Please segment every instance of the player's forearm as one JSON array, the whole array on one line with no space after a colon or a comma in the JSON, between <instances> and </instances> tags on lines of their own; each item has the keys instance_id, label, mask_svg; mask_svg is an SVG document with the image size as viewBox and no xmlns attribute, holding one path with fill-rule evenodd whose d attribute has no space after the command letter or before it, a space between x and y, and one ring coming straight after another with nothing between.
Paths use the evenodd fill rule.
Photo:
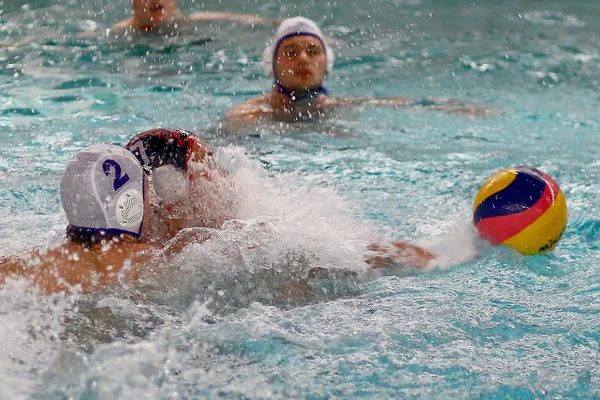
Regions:
<instances>
[{"instance_id":1,"label":"player's forearm","mask_svg":"<svg viewBox=\"0 0 600 400\"><path fill-rule=\"evenodd\" d=\"M368 246L369 252L366 256L366 261L369 266L376 269L394 265L402 264L418 268L425 268L429 263L437 258L434 254L423 248L403 241L397 241L387 245L374 243Z\"/></svg>"}]
</instances>

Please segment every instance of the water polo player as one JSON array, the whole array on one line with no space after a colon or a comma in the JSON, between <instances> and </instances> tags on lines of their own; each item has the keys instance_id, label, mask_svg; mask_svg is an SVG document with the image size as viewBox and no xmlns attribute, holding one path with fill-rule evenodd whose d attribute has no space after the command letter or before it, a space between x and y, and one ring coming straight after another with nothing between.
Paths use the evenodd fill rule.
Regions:
<instances>
[{"instance_id":1,"label":"water polo player","mask_svg":"<svg viewBox=\"0 0 600 400\"><path fill-rule=\"evenodd\" d=\"M144 169L151 177L153 191L156 197L152 227L153 237L165 241L176 235L182 228L199 227L220 228L223 222L234 217L236 201L232 182L227 172L218 167L213 159L213 149L206 144L196 135L186 130L161 128L143 132L132 138L126 146L137 157ZM400 260L417 267L425 267L435 256L426 250L403 241L399 241L386 244L371 244L365 260L373 268L381 268Z\"/></svg>"},{"instance_id":2,"label":"water polo player","mask_svg":"<svg viewBox=\"0 0 600 400\"><path fill-rule=\"evenodd\" d=\"M182 229L188 227L198 227L219 228L228 219L233 218L236 204L232 182L226 171L218 166L213 157L214 150L202 141L197 135L185 130L161 128L143 132L133 137L126 146L139 160L145 171L150 177L152 203L154 207L151 231L156 241L163 242L173 237Z\"/></svg>"},{"instance_id":3,"label":"water polo player","mask_svg":"<svg viewBox=\"0 0 600 400\"><path fill-rule=\"evenodd\" d=\"M200 192L195 186L209 186L221 172L210 167L202 169L196 167L210 164L210 149L194 135L185 131L160 129L142 133L133 138L129 145L136 154L115 145L94 145L76 154L69 163L62 178L60 192L62 205L68 219L67 242L59 246L30 249L19 255L0 257L0 287L4 286L8 278L24 277L46 294L76 291L87 293L103 289L121 282L131 282L144 275L160 273L162 269L148 268L148 263L162 260L179 252L191 242L201 242L210 238L205 232L186 231L178 235L163 248L157 244L152 232L151 218L157 219L148 201L150 197L145 170L152 171L151 176L165 168L169 171L178 173L186 179L169 181L186 185L183 198ZM372 244L364 259L373 269L399 263L423 267L436 257L422 248L403 242ZM203 221L185 213L181 219L167 220L172 230L196 223ZM190 213L199 210L187 202L175 203L167 205L175 215L181 215L178 206ZM223 204L206 202L208 211L213 211ZM145 161L143 168L136 156ZM172 237L179 232L168 231Z\"/></svg>"},{"instance_id":4,"label":"water polo player","mask_svg":"<svg viewBox=\"0 0 600 400\"><path fill-rule=\"evenodd\" d=\"M149 218L144 172L137 159L126 149L113 145L94 145L73 156L65 170L60 187L61 203L69 223L66 231L67 243L56 247L34 248L20 255L0 258L0 285L4 285L9 276L22 276L31 281L44 293L48 294L77 288L85 292L116 283L124 265L129 264L132 269L128 272L134 275L135 266L148 260L155 247L147 242Z\"/></svg>"},{"instance_id":5,"label":"water polo player","mask_svg":"<svg viewBox=\"0 0 600 400\"><path fill-rule=\"evenodd\" d=\"M285 19L280 25L263 55L263 66L266 73L274 78L273 91L250 99L232 108L226 115L223 122L223 133L234 133L256 122L267 120L292 122L323 117L327 112L342 106L377 105L401 107L409 109L426 108L441 111L474 115L489 115L488 110L473 104L456 103L446 100L429 100L425 102L403 97L382 99L360 98L348 99L328 96L324 83L326 76L334 67L334 53L328 45L320 28L311 20L301 17Z\"/></svg>"}]
</instances>

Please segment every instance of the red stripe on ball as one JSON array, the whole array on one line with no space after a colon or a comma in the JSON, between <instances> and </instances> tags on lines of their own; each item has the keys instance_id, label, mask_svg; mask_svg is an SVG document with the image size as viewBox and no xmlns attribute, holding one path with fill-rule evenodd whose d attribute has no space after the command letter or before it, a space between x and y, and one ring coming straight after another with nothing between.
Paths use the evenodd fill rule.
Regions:
<instances>
[{"instance_id":1,"label":"red stripe on ball","mask_svg":"<svg viewBox=\"0 0 600 400\"><path fill-rule=\"evenodd\" d=\"M544 174L544 178L550 185L546 184L541 199L528 209L518 213L497 217L485 218L479 221L476 226L479 232L482 236L493 244L499 244L519 233L537 220L539 216L546 212L553 203L556 193L560 190L553 180Z\"/></svg>"}]
</instances>

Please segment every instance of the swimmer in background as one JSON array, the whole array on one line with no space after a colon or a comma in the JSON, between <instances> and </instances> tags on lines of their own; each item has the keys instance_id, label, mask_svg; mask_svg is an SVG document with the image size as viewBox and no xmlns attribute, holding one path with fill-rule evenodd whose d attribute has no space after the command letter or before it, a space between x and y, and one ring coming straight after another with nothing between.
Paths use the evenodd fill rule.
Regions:
<instances>
[{"instance_id":1,"label":"swimmer in background","mask_svg":"<svg viewBox=\"0 0 600 400\"><path fill-rule=\"evenodd\" d=\"M153 32L170 36L177 36L182 26L202 22L228 21L251 25L259 24L264 25L277 23L281 20L264 17L254 14L241 14L222 12L199 12L189 15L184 15L177 6L177 0L132 0L132 16L115 24L101 33L107 37L121 38L132 33L138 33ZM32 37L15 43L1 45L0 48L13 48L22 46L41 39L40 37ZM76 34L77 38L89 38L99 36L99 31L88 31ZM199 42L203 43L212 39L204 39ZM44 36L43 39L47 39L53 36Z\"/></svg>"},{"instance_id":2,"label":"swimmer in background","mask_svg":"<svg viewBox=\"0 0 600 400\"><path fill-rule=\"evenodd\" d=\"M223 121L223 133L236 133L244 128L265 120L289 122L301 121L326 116L327 112L342 107L369 105L394 106L409 109L418 109L425 108L440 111L470 115L491 115L489 111L478 105L457 103L447 100L429 101L425 104L414 99L402 97L382 99L362 98L342 98L329 96L323 84L327 74L331 72L334 62L334 55L319 27L311 20L301 17L285 19L278 28L269 45L263 53L263 66L266 73L274 78L273 91L254 97L234 107L227 112Z\"/></svg>"},{"instance_id":3,"label":"swimmer in background","mask_svg":"<svg viewBox=\"0 0 600 400\"><path fill-rule=\"evenodd\" d=\"M28 250L19 255L0 257L0 287L4 286L9 277L22 277L28 279L44 294L77 291L88 293L114 285L121 281L132 281L145 274L146 265L153 258L170 255L195 239L190 236L171 247L163 248L153 242L149 232L150 207L147 192L147 180L141 166L133 154L118 145L94 145L75 154L65 169L60 188L61 203L69 223L66 229L67 242L59 246L39 247Z\"/></svg>"},{"instance_id":4,"label":"swimmer in background","mask_svg":"<svg viewBox=\"0 0 600 400\"><path fill-rule=\"evenodd\" d=\"M177 29L178 25L204 21L226 21L239 22L245 24L267 24L279 22L278 20L259 16L259 15L229 13L223 12L199 12L189 15L183 15L178 8L176 0L133 0L132 7L132 16L111 26L111 31L117 31L124 30L132 32L149 32L164 28L171 29Z\"/></svg>"}]
</instances>

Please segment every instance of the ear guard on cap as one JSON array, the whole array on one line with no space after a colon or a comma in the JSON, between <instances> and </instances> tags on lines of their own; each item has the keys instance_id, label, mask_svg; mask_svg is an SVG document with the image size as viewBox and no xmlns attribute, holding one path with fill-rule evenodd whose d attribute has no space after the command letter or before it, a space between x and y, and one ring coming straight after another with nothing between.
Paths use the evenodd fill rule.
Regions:
<instances>
[{"instance_id":1,"label":"ear guard on cap","mask_svg":"<svg viewBox=\"0 0 600 400\"><path fill-rule=\"evenodd\" d=\"M173 203L183 198L187 194L189 181L184 171L171 165L163 165L153 170L153 188L162 201L166 201L168 203Z\"/></svg>"},{"instance_id":2,"label":"ear guard on cap","mask_svg":"<svg viewBox=\"0 0 600 400\"><path fill-rule=\"evenodd\" d=\"M142 221L143 223L144 209L144 201L143 194L138 190L130 189L120 194L116 202L116 214L117 220L123 229L132 232L139 231Z\"/></svg>"},{"instance_id":3,"label":"ear guard on cap","mask_svg":"<svg viewBox=\"0 0 600 400\"><path fill-rule=\"evenodd\" d=\"M60 187L61 204L64 210L72 230L88 234L128 234L139 238L141 233L144 211L144 174L141 165L133 154L120 146L103 144L97 144L89 147L75 154L65 169Z\"/></svg>"}]
</instances>

